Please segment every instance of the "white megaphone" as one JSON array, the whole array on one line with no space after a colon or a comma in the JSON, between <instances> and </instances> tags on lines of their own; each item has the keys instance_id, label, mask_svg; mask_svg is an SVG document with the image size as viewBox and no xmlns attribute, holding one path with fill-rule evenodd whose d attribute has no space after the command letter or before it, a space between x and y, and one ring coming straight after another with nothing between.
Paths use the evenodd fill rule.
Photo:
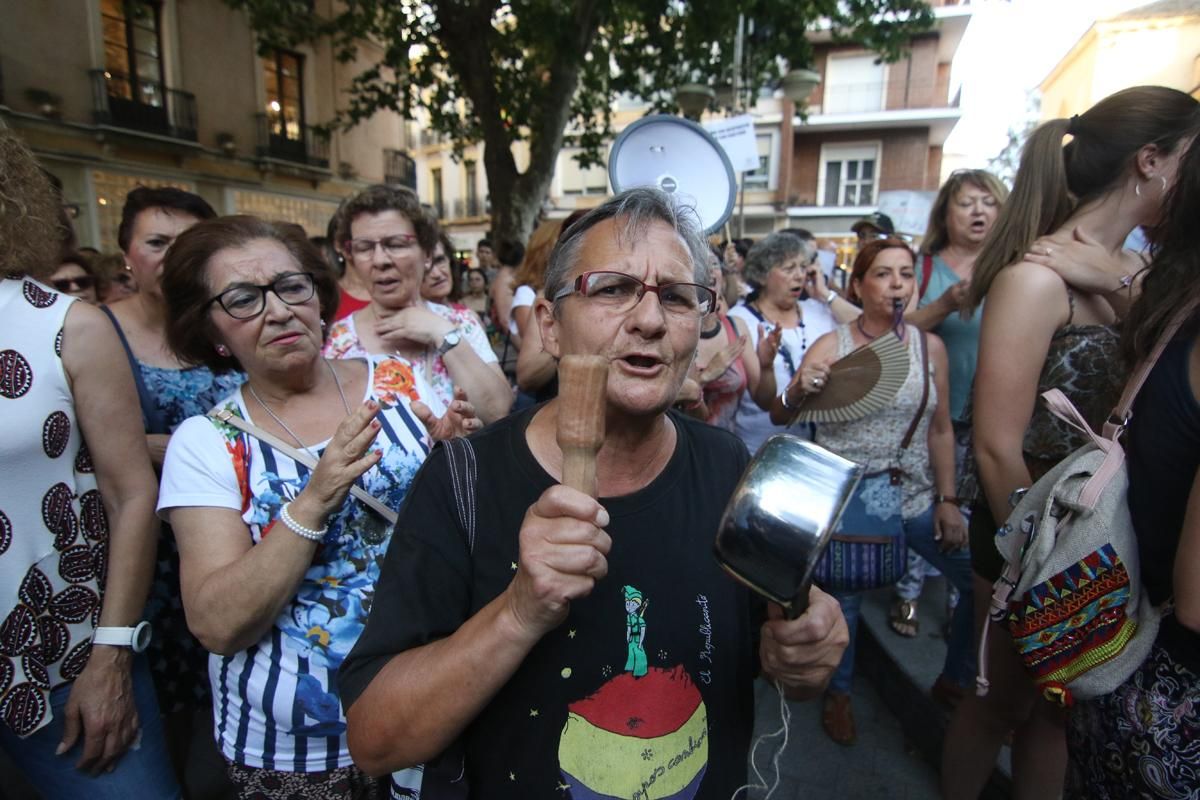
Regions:
<instances>
[{"instance_id":1,"label":"white megaphone","mask_svg":"<svg viewBox=\"0 0 1200 800\"><path fill-rule=\"evenodd\" d=\"M707 235L716 231L731 217L736 197L736 183L731 163L723 148L709 132L691 120L667 115L654 115L640 119L626 127L613 143L609 159L609 175L614 191L618 192L635 187L651 186L672 195L679 204L693 207Z\"/></svg>"}]
</instances>

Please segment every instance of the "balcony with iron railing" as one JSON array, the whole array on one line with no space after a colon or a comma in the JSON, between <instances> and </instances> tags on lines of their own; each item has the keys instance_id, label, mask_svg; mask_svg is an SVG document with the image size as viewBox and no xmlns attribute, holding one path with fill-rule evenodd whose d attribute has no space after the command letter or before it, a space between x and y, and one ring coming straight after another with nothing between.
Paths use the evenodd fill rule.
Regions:
<instances>
[{"instance_id":1,"label":"balcony with iron railing","mask_svg":"<svg viewBox=\"0 0 1200 800\"><path fill-rule=\"evenodd\" d=\"M401 185L416 191L417 187L417 173L415 160L406 153L399 150L385 149L383 153L384 157L384 180L386 184Z\"/></svg>"},{"instance_id":2,"label":"balcony with iron railing","mask_svg":"<svg viewBox=\"0 0 1200 800\"><path fill-rule=\"evenodd\" d=\"M162 83L103 69L88 70L92 85L93 117L95 123L196 142L198 122L195 97L191 93L167 87Z\"/></svg>"},{"instance_id":3,"label":"balcony with iron railing","mask_svg":"<svg viewBox=\"0 0 1200 800\"><path fill-rule=\"evenodd\" d=\"M329 170L330 139L328 135L303 125L292 132L273 123L266 113L255 114L258 135L257 153L260 158L269 158L287 161L323 170Z\"/></svg>"}]
</instances>

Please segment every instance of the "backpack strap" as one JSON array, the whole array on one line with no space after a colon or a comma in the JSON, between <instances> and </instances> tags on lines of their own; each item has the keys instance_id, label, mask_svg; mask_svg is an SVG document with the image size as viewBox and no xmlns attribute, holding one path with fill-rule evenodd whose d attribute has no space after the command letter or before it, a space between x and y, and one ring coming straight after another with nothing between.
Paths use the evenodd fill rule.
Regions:
<instances>
[{"instance_id":1,"label":"backpack strap","mask_svg":"<svg viewBox=\"0 0 1200 800\"><path fill-rule=\"evenodd\" d=\"M1132 416L1132 409L1135 399L1163 351L1174 338L1180 328L1196 310L1197 302L1193 301L1178 313L1170 322L1148 357L1141 362L1128 381L1117 405L1103 429L1103 436L1107 439L1115 439L1126 427Z\"/></svg>"},{"instance_id":2,"label":"backpack strap","mask_svg":"<svg viewBox=\"0 0 1200 800\"><path fill-rule=\"evenodd\" d=\"M473 554L476 530L477 497L476 488L478 475L476 454L469 439L457 437L442 442L449 463L452 488L459 520L467 535L469 552Z\"/></svg>"},{"instance_id":3,"label":"backpack strap","mask_svg":"<svg viewBox=\"0 0 1200 800\"><path fill-rule=\"evenodd\" d=\"M302 451L264 430L226 408L209 410L207 416L233 427L262 441L312 470L316 468L317 460L310 454ZM349 493L380 515L385 521L394 526L398 517L397 513L372 496L356 483L352 483L349 489Z\"/></svg>"}]
</instances>

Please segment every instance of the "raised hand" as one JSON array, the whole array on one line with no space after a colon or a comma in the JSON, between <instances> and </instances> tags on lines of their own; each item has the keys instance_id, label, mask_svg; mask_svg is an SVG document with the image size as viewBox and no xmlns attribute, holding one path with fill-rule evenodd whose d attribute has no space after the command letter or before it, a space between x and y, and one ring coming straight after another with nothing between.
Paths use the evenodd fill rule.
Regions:
<instances>
[{"instance_id":1,"label":"raised hand","mask_svg":"<svg viewBox=\"0 0 1200 800\"><path fill-rule=\"evenodd\" d=\"M798 700L813 696L823 690L840 661L849 639L847 626L838 601L815 586L810 589L808 610L796 620L785 619L781 608L774 604L768 604L768 620L761 628L760 661L764 672L784 685L789 698Z\"/></svg>"},{"instance_id":2,"label":"raised hand","mask_svg":"<svg viewBox=\"0 0 1200 800\"><path fill-rule=\"evenodd\" d=\"M380 318L375 325L375 334L394 350L399 351L407 344L415 343L421 346L435 348L440 345L444 336L454 329L454 325L442 317L430 311L422 305L409 307Z\"/></svg>"},{"instance_id":3,"label":"raised hand","mask_svg":"<svg viewBox=\"0 0 1200 800\"><path fill-rule=\"evenodd\" d=\"M758 327L759 336L756 350L761 368L765 370L773 370L774 360L780 348L783 329L775 326L769 333L766 326L760 323Z\"/></svg>"},{"instance_id":4,"label":"raised hand","mask_svg":"<svg viewBox=\"0 0 1200 800\"><path fill-rule=\"evenodd\" d=\"M425 427L432 440L439 441L468 435L482 428L484 423L478 418L474 407L468 400L466 392L460 387L454 389L454 397L445 414L439 417L434 415L431 409L421 401L412 401L411 408L414 414Z\"/></svg>"},{"instance_id":5,"label":"raised hand","mask_svg":"<svg viewBox=\"0 0 1200 800\"><path fill-rule=\"evenodd\" d=\"M612 542L603 528L609 521L608 513L596 500L581 492L562 485L555 485L546 490L527 512L521 526L519 563L516 575L506 590L507 601L513 615L526 632L539 638L562 622L568 614L571 601L590 595L597 581L607 575L607 558Z\"/></svg>"},{"instance_id":6,"label":"raised hand","mask_svg":"<svg viewBox=\"0 0 1200 800\"><path fill-rule=\"evenodd\" d=\"M697 380L702 386L721 376L728 368L743 352L747 336L743 335L739 337L716 354L698 373Z\"/></svg>"},{"instance_id":7,"label":"raised hand","mask_svg":"<svg viewBox=\"0 0 1200 800\"><path fill-rule=\"evenodd\" d=\"M331 514L341 507L353 482L382 459L382 451L371 447L381 427L376 417L380 406L373 400L367 400L341 422L317 464L303 493L308 493L318 504L325 515Z\"/></svg>"}]
</instances>

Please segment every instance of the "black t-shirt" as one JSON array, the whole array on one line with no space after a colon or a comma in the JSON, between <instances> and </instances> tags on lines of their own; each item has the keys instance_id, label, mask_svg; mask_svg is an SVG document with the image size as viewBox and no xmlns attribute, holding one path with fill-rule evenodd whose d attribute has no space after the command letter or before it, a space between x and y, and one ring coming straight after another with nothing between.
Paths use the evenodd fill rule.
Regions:
<instances>
[{"instance_id":1,"label":"black t-shirt","mask_svg":"<svg viewBox=\"0 0 1200 800\"><path fill-rule=\"evenodd\" d=\"M678 435L676 449L666 468L648 487L628 496L600 499L610 515L608 573L589 597L572 603L568 619L539 643L462 738L472 797L564 798L646 796L726 799L743 783L753 720L753 678L758 671L757 640L763 607L719 567L711 551L720 516L749 458L743 443L728 433L672 412ZM438 447L426 461L408 493L377 586L374 607L364 632L342 667L339 678L342 699L348 708L395 653L447 636L507 588L517 568L519 527L527 510L554 481L535 460L526 443L525 430L536 409L505 419L471 438L478 464L476 533L473 548L457 513L446 449Z\"/></svg>"},{"instance_id":2,"label":"black t-shirt","mask_svg":"<svg viewBox=\"0 0 1200 800\"><path fill-rule=\"evenodd\" d=\"M1151 602L1158 605L1174 595L1173 573L1190 492L1200 463L1200 405L1191 388L1189 377L1189 358L1197 334L1193 331L1175 339L1163 352L1136 399L1126 442L1129 483L1128 504L1138 543L1142 579ZM1172 616L1167 618L1165 634L1170 636L1176 656L1185 660L1192 669L1200 669L1200 634L1183 630Z\"/></svg>"}]
</instances>

